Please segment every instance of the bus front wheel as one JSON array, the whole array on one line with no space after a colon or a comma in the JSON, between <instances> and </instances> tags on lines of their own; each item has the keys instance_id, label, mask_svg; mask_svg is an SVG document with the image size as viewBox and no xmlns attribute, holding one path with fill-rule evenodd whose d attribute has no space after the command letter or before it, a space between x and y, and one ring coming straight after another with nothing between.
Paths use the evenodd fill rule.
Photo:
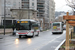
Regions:
<instances>
[{"instance_id":1,"label":"bus front wheel","mask_svg":"<svg viewBox=\"0 0 75 50\"><path fill-rule=\"evenodd\" d=\"M34 36L34 31L32 36L33 38Z\"/></svg>"},{"instance_id":2,"label":"bus front wheel","mask_svg":"<svg viewBox=\"0 0 75 50\"><path fill-rule=\"evenodd\" d=\"M21 35L19 35L19 38L21 38Z\"/></svg>"}]
</instances>

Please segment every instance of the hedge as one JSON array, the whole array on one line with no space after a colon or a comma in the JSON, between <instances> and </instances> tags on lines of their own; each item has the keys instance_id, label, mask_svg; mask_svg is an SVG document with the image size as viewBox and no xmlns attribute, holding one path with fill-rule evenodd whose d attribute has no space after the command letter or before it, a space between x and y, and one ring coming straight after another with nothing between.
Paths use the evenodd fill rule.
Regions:
<instances>
[{"instance_id":1,"label":"hedge","mask_svg":"<svg viewBox=\"0 0 75 50\"><path fill-rule=\"evenodd\" d=\"M14 25L7 25L9 26L5 26L5 28L13 28ZM2 25L0 25L0 28L4 28L4 26Z\"/></svg>"}]
</instances>

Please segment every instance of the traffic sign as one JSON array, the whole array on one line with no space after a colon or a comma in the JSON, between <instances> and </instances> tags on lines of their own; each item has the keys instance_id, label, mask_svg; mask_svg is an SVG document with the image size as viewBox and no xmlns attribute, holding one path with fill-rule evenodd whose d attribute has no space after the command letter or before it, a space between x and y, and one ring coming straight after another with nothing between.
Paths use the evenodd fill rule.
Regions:
<instances>
[{"instance_id":1,"label":"traffic sign","mask_svg":"<svg viewBox=\"0 0 75 50\"><path fill-rule=\"evenodd\" d=\"M67 20L75 20L75 15L67 15L62 17L64 18L62 19Z\"/></svg>"},{"instance_id":2,"label":"traffic sign","mask_svg":"<svg viewBox=\"0 0 75 50\"><path fill-rule=\"evenodd\" d=\"M69 21L71 20L75 20L75 15L69 15L69 13L68 11L66 16L63 16L63 19L66 20L66 44L65 42L66 46L65 50L69 50L69 24L73 26L75 26L75 21Z\"/></svg>"},{"instance_id":3,"label":"traffic sign","mask_svg":"<svg viewBox=\"0 0 75 50\"><path fill-rule=\"evenodd\" d=\"M75 26L75 24L70 24L71 26Z\"/></svg>"},{"instance_id":4,"label":"traffic sign","mask_svg":"<svg viewBox=\"0 0 75 50\"><path fill-rule=\"evenodd\" d=\"M68 21L69 24L75 24L75 21Z\"/></svg>"}]
</instances>

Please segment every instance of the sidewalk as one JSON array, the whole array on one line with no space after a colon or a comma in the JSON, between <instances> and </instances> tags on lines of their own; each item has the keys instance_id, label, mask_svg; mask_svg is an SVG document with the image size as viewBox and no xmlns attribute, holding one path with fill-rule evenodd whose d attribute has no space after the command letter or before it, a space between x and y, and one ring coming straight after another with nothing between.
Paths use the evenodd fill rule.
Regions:
<instances>
[{"instance_id":1,"label":"sidewalk","mask_svg":"<svg viewBox=\"0 0 75 50\"><path fill-rule=\"evenodd\" d=\"M5 29L5 36L4 33L4 29L0 29L0 39L2 39L12 33L14 31L11 29ZM7 35L6 36L6 34L7 34Z\"/></svg>"},{"instance_id":2,"label":"sidewalk","mask_svg":"<svg viewBox=\"0 0 75 50\"><path fill-rule=\"evenodd\" d=\"M6 29L5 28L5 33L12 33L14 31L10 28ZM4 33L4 29L0 29L0 34L3 34Z\"/></svg>"},{"instance_id":3,"label":"sidewalk","mask_svg":"<svg viewBox=\"0 0 75 50\"><path fill-rule=\"evenodd\" d=\"M5 37L13 36L12 33L8 33L10 34L7 34L3 35L5 34L0 34L0 39L7 38Z\"/></svg>"}]
</instances>

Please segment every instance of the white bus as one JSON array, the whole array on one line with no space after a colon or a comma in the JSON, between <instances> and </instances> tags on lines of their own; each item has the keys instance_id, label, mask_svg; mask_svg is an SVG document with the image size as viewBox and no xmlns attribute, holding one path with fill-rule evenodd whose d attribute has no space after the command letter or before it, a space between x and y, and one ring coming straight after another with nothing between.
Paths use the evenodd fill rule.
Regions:
<instances>
[{"instance_id":1,"label":"white bus","mask_svg":"<svg viewBox=\"0 0 75 50\"><path fill-rule=\"evenodd\" d=\"M20 19L22 20L17 20L16 25L16 35L19 35L19 38L21 38L21 36L30 36L34 37L35 35L38 36L39 36L39 31L40 33L39 26L39 25L37 21L29 19Z\"/></svg>"},{"instance_id":2,"label":"white bus","mask_svg":"<svg viewBox=\"0 0 75 50\"><path fill-rule=\"evenodd\" d=\"M55 33L63 33L63 23L61 22L56 22L52 23L52 31L53 35Z\"/></svg>"}]
</instances>

